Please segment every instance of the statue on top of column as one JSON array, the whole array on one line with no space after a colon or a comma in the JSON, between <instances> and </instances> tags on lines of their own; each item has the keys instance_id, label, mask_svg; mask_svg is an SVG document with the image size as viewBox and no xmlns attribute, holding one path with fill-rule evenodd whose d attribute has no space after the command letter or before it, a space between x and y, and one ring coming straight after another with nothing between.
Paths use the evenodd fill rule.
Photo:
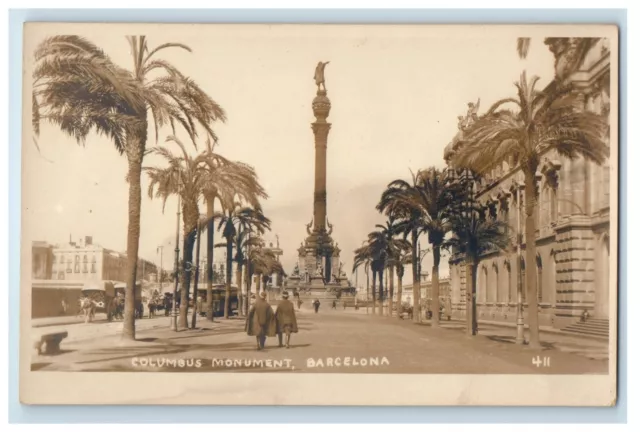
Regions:
<instances>
[{"instance_id":1,"label":"statue on top of column","mask_svg":"<svg viewBox=\"0 0 640 432\"><path fill-rule=\"evenodd\" d=\"M317 65L315 71L314 78L315 82L318 87L318 91L322 90L326 91L325 81L324 70L326 66L330 62L324 62L320 61Z\"/></svg>"}]
</instances>

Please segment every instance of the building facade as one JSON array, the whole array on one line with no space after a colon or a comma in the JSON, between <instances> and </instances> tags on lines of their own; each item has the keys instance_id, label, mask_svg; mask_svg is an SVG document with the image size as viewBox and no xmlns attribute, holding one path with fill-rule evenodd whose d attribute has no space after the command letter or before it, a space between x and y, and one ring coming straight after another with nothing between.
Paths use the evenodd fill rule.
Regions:
<instances>
[{"instance_id":1,"label":"building facade","mask_svg":"<svg viewBox=\"0 0 640 432\"><path fill-rule=\"evenodd\" d=\"M427 276L429 275L423 274L420 280L420 296L423 312L426 312L426 306L430 309L433 296L432 297L431 278ZM451 282L450 278L441 278L439 281L440 303L442 307L451 302L452 305L452 297ZM402 288L402 301L411 305L413 305L413 283L405 283Z\"/></svg>"},{"instance_id":2,"label":"building facade","mask_svg":"<svg viewBox=\"0 0 640 432\"><path fill-rule=\"evenodd\" d=\"M52 269L54 256L53 251L53 246L43 241L36 241L32 243L32 279L52 279Z\"/></svg>"},{"instance_id":3,"label":"building facade","mask_svg":"<svg viewBox=\"0 0 640 432\"><path fill-rule=\"evenodd\" d=\"M609 318L609 295L614 286L609 286L609 270L610 166L608 161L601 166L581 159L570 160L553 153L544 154L538 176L538 198L535 210L536 234L536 263L540 325L561 328L576 322L586 310L590 316L605 319ZM477 298L478 320L516 321L518 275L520 271L524 301L525 319L528 311L524 255L528 245L522 244L521 260L517 256L515 235L520 221L520 232L524 233L524 185L522 172L505 161L483 179L478 186L477 199L490 207L493 216L506 222L513 228L512 247L505 253L493 252L482 257L477 270ZM609 75L609 51L607 39L600 39L590 50L576 72L568 77L583 97L582 109L600 113L608 117L610 88ZM454 256L450 261L451 297L455 315L464 316L466 297L465 264L462 256ZM578 39L547 39L547 44L556 57L557 76L576 46ZM455 150L462 129L445 151L445 160L449 161Z\"/></svg>"},{"instance_id":4,"label":"building facade","mask_svg":"<svg viewBox=\"0 0 640 432\"><path fill-rule=\"evenodd\" d=\"M50 261L44 260L45 248L40 245L45 242L34 242L33 278L75 281L100 280L126 281L126 270L127 258L126 254L111 250L93 243L92 237L87 236L76 243L72 241L65 244L53 246L49 245ZM137 279L151 281L157 276L157 266L153 263L143 259L139 259L137 270ZM41 268L46 261L49 265L49 270L42 270Z\"/></svg>"}]
</instances>

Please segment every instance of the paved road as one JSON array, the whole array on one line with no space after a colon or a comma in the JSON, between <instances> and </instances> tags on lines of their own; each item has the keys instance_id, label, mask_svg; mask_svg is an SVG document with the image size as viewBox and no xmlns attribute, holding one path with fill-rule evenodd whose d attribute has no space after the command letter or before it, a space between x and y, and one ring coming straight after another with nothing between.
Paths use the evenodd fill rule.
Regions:
<instances>
[{"instance_id":1,"label":"paved road","mask_svg":"<svg viewBox=\"0 0 640 432\"><path fill-rule=\"evenodd\" d=\"M255 350L255 338L247 336L243 331L244 323L240 318L210 324L203 320L199 322L200 329L172 333L164 327L138 332L139 341L125 346L120 345L118 335L79 341L67 341L61 346L66 352L57 356L35 358L32 369L55 370L109 371L189 371L193 372L212 371L261 371L383 373L485 373L496 374L540 373L561 374L606 373L608 366L607 361L590 354L604 350L603 345L585 345L578 341L554 339L548 340L541 352L513 344L506 329L480 328L483 335L471 338L464 335L460 324L447 324L447 328L437 329L392 318L325 310L317 314L302 310L298 315L300 332L292 336L292 348L277 348L277 338L268 338L265 351ZM573 350L561 349L572 344L581 349ZM545 357L551 361L549 367L542 364ZM532 363L539 358L541 364Z\"/></svg>"}]
</instances>

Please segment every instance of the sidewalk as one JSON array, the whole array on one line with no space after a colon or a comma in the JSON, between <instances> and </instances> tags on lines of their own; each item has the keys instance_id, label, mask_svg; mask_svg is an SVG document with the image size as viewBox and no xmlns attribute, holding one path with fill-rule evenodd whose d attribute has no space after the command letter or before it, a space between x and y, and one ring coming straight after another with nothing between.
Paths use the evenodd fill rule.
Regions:
<instances>
[{"instance_id":1,"label":"sidewalk","mask_svg":"<svg viewBox=\"0 0 640 432\"><path fill-rule=\"evenodd\" d=\"M49 317L32 319L32 327L35 328L50 326L62 325L77 324L84 323L84 317L80 316L60 316L58 317ZM107 317L105 313L97 313L93 321L92 322L96 323L107 322Z\"/></svg>"}]
</instances>

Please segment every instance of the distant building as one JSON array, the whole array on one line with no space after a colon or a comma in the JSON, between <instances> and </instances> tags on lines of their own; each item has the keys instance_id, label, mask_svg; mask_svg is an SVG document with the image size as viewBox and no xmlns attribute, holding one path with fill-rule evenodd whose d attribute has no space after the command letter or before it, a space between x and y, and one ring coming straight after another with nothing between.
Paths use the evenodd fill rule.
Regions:
<instances>
[{"instance_id":1,"label":"distant building","mask_svg":"<svg viewBox=\"0 0 640 432\"><path fill-rule=\"evenodd\" d=\"M32 244L32 279L52 279L53 263L54 259L53 246L46 242L42 241L34 241Z\"/></svg>"},{"instance_id":2,"label":"distant building","mask_svg":"<svg viewBox=\"0 0 640 432\"><path fill-rule=\"evenodd\" d=\"M429 305L433 298L432 295L432 289L431 278L423 274L421 278L420 287L420 295L421 303ZM444 305L444 301L451 298L451 283L450 278L441 278L439 281L439 295L442 305ZM413 285L410 281L410 283L403 284L402 291L402 301L413 305Z\"/></svg>"},{"instance_id":3,"label":"distant building","mask_svg":"<svg viewBox=\"0 0 640 432\"><path fill-rule=\"evenodd\" d=\"M51 246L51 271L48 277L33 277L37 279L48 279L77 281L82 280L103 280L126 281L126 270L127 258L126 254L105 248L97 244L94 244L91 236L87 236L78 242L71 241L67 244ZM137 267L137 279L151 281L157 274L157 266L152 262L140 258ZM34 258L34 273L36 262ZM40 257L38 263L43 262ZM41 251L38 256L43 256ZM41 271L38 275L44 275Z\"/></svg>"}]
</instances>

